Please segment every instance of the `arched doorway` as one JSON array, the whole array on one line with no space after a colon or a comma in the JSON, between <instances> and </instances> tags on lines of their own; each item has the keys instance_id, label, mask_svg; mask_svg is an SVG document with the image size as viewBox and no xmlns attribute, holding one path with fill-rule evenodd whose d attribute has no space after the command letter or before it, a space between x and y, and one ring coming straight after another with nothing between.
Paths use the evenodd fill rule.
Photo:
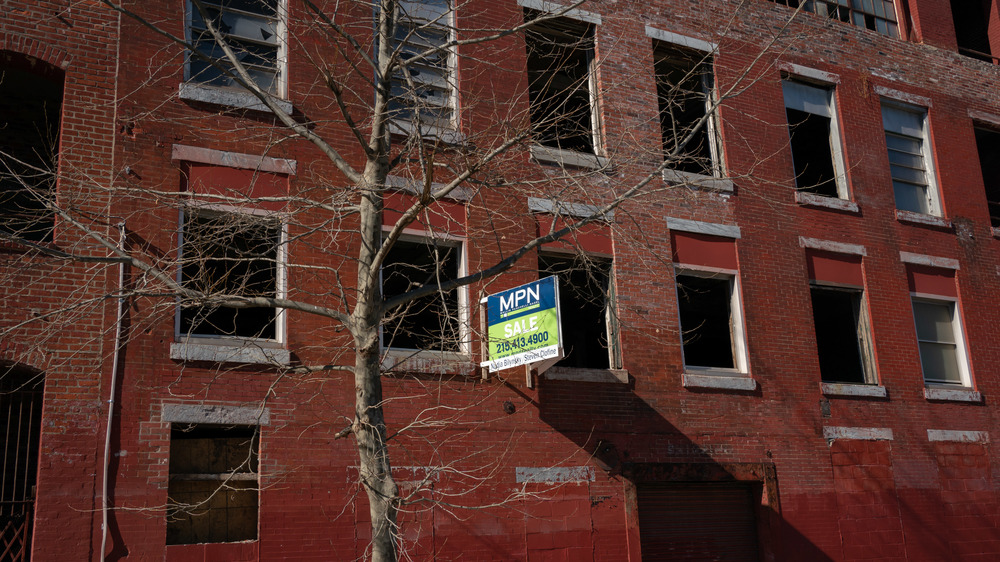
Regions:
<instances>
[{"instance_id":1,"label":"arched doorway","mask_svg":"<svg viewBox=\"0 0 1000 562\"><path fill-rule=\"evenodd\" d=\"M38 458L44 378L42 372L20 365L0 361L0 437L4 438L0 459L3 470L0 480L0 562L20 562L29 560Z\"/></svg>"}]
</instances>

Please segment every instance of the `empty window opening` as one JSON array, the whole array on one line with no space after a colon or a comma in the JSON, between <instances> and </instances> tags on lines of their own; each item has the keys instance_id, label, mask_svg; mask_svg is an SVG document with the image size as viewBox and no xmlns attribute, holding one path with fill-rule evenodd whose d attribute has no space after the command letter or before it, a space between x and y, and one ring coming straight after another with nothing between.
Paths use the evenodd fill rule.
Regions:
<instances>
[{"instance_id":1,"label":"empty window opening","mask_svg":"<svg viewBox=\"0 0 1000 562\"><path fill-rule=\"evenodd\" d=\"M278 283L278 251L282 237L282 227L279 221L252 214L191 211L186 214L182 237L181 274L184 287L204 293L209 297L277 297ZM182 306L180 314L180 330L182 336L237 337L246 338L277 339L277 312L276 308L260 307L239 308L209 303Z\"/></svg>"},{"instance_id":2,"label":"empty window opening","mask_svg":"<svg viewBox=\"0 0 1000 562\"><path fill-rule=\"evenodd\" d=\"M446 292L439 291L411 301L390 312L383 326L383 344L386 348L459 352L462 348L460 302L460 291L456 289ZM389 299L429 285L435 285L460 277L462 245L445 243L440 240L425 239L419 241L399 240L389 252L382 270L382 288L384 299Z\"/></svg>"},{"instance_id":3,"label":"empty window opening","mask_svg":"<svg viewBox=\"0 0 1000 562\"><path fill-rule=\"evenodd\" d=\"M976 128L975 134L980 166L987 199L991 225L1000 229L1000 132L988 129Z\"/></svg>"},{"instance_id":4,"label":"empty window opening","mask_svg":"<svg viewBox=\"0 0 1000 562\"><path fill-rule=\"evenodd\" d=\"M710 276L677 274L677 289L685 366L731 369L738 369L736 322L733 305L734 291L734 281L730 276L721 274Z\"/></svg>"},{"instance_id":5,"label":"empty window opening","mask_svg":"<svg viewBox=\"0 0 1000 562\"><path fill-rule=\"evenodd\" d=\"M706 53L661 42L654 42L654 63L664 156L672 161L667 167L677 170L704 175L719 176L719 161L714 118L711 113L713 81L711 56Z\"/></svg>"},{"instance_id":6,"label":"empty window opening","mask_svg":"<svg viewBox=\"0 0 1000 562\"><path fill-rule=\"evenodd\" d=\"M61 109L63 90L63 72L35 59L0 51L0 232L16 237L36 242L52 241L55 214L52 208L55 196Z\"/></svg>"},{"instance_id":7,"label":"empty window opening","mask_svg":"<svg viewBox=\"0 0 1000 562\"><path fill-rule=\"evenodd\" d=\"M801 4L803 10L875 31L890 37L899 38L899 31L895 7L892 0L830 0L772 0L776 3L788 6L792 8L798 8Z\"/></svg>"},{"instance_id":8,"label":"empty window opening","mask_svg":"<svg viewBox=\"0 0 1000 562\"><path fill-rule=\"evenodd\" d=\"M846 197L845 191L840 188L838 177L843 175L839 171L839 133L836 126L831 89L787 80L782 82L797 189L829 197Z\"/></svg>"},{"instance_id":9,"label":"empty window opening","mask_svg":"<svg viewBox=\"0 0 1000 562\"><path fill-rule=\"evenodd\" d=\"M594 52L594 30L592 25L566 18L554 18L531 25L526 32L526 39L530 119L535 141L542 145L581 152L596 153L598 145L596 140L599 130L597 119L595 82L593 78ZM536 11L525 10L525 18L528 22L540 16Z\"/></svg>"},{"instance_id":10,"label":"empty window opening","mask_svg":"<svg viewBox=\"0 0 1000 562\"><path fill-rule=\"evenodd\" d=\"M993 4L993 0L951 0L951 9L959 52L965 55L985 61L992 62L989 32L989 25Z\"/></svg>"},{"instance_id":11,"label":"empty window opening","mask_svg":"<svg viewBox=\"0 0 1000 562\"><path fill-rule=\"evenodd\" d=\"M234 53L255 84L266 92L277 94L279 87L279 0L202 0L207 19ZM189 28L190 38L197 52L221 67L217 69L211 62L189 54L189 79L193 82L224 87L239 86L233 76L238 75L226 55L222 47L209 30L204 16L192 1L189 5L190 23Z\"/></svg>"},{"instance_id":12,"label":"empty window opening","mask_svg":"<svg viewBox=\"0 0 1000 562\"><path fill-rule=\"evenodd\" d=\"M391 118L441 128L453 128L454 112L455 84L452 69L451 53L443 47L452 39L452 11L448 0L401 1L397 8L399 12L393 40L393 49L399 52L399 65L392 74L389 110Z\"/></svg>"},{"instance_id":13,"label":"empty window opening","mask_svg":"<svg viewBox=\"0 0 1000 562\"><path fill-rule=\"evenodd\" d=\"M612 261L586 256L549 255L539 255L540 277L555 275L559 277L559 300L561 315L561 340L565 356L556 366L569 367L606 369L612 366L611 357L616 354L614 348L614 326L612 290Z\"/></svg>"},{"instance_id":14,"label":"empty window opening","mask_svg":"<svg viewBox=\"0 0 1000 562\"><path fill-rule=\"evenodd\" d=\"M167 544L220 543L257 539L258 505L258 428L254 426L188 425L175 423L171 429L167 521Z\"/></svg>"},{"instance_id":15,"label":"empty window opening","mask_svg":"<svg viewBox=\"0 0 1000 562\"><path fill-rule=\"evenodd\" d=\"M945 384L963 384L967 378L963 376L964 358L960 357L961 349L959 343L960 331L956 316L955 302L913 299L913 308L923 374L926 382Z\"/></svg>"},{"instance_id":16,"label":"empty window opening","mask_svg":"<svg viewBox=\"0 0 1000 562\"><path fill-rule=\"evenodd\" d=\"M894 193L897 209L924 214L938 215L937 196L933 179L927 142L926 127L926 115L925 111L887 105L882 105L882 114Z\"/></svg>"},{"instance_id":17,"label":"empty window opening","mask_svg":"<svg viewBox=\"0 0 1000 562\"><path fill-rule=\"evenodd\" d=\"M815 286L811 288L812 307L822 381L827 382L857 384L874 383L867 315L864 309L863 292L859 289L849 289Z\"/></svg>"}]
</instances>

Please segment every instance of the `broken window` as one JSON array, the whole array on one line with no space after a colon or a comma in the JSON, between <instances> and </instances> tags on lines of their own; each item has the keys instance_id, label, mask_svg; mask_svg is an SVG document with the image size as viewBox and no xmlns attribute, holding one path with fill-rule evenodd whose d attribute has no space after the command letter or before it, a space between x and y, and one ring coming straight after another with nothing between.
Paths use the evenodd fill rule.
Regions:
<instances>
[{"instance_id":1,"label":"broken window","mask_svg":"<svg viewBox=\"0 0 1000 562\"><path fill-rule=\"evenodd\" d=\"M740 310L735 278L731 275L691 271L685 271L677 274L676 280L685 367L728 369L743 371L742 348L742 326L739 316Z\"/></svg>"},{"instance_id":2,"label":"broken window","mask_svg":"<svg viewBox=\"0 0 1000 562\"><path fill-rule=\"evenodd\" d=\"M670 162L667 167L676 170L703 175L720 176L720 161L715 126L714 114L710 113L713 87L712 59L710 54L662 42L657 40L654 44L654 66L664 155Z\"/></svg>"},{"instance_id":3,"label":"broken window","mask_svg":"<svg viewBox=\"0 0 1000 562\"><path fill-rule=\"evenodd\" d=\"M938 200L931 164L926 122L926 112L921 108L906 105L882 103L882 115L896 205L897 209L931 215L940 215Z\"/></svg>"},{"instance_id":4,"label":"broken window","mask_svg":"<svg viewBox=\"0 0 1000 562\"><path fill-rule=\"evenodd\" d=\"M782 83L797 189L828 197L847 197L841 158L839 133L834 108L833 89L791 80L784 80Z\"/></svg>"},{"instance_id":5,"label":"broken window","mask_svg":"<svg viewBox=\"0 0 1000 562\"><path fill-rule=\"evenodd\" d=\"M278 220L248 213L222 212L189 209L185 214L181 245L181 274L183 287L204 293L209 300L214 297L277 297L279 282L279 249L282 239L282 225ZM186 337L237 337L241 338L278 339L277 309L267 307L237 308L210 303L183 305L180 311L180 334Z\"/></svg>"},{"instance_id":6,"label":"broken window","mask_svg":"<svg viewBox=\"0 0 1000 562\"><path fill-rule=\"evenodd\" d=\"M771 0L776 3L795 8L802 6L802 10L879 32L890 37L899 38L899 31L894 2L889 0Z\"/></svg>"},{"instance_id":7,"label":"broken window","mask_svg":"<svg viewBox=\"0 0 1000 562\"><path fill-rule=\"evenodd\" d=\"M224 43L231 49L254 83L264 91L274 94L280 94L280 28L284 26L280 19L279 0L202 0L189 2L189 36L197 53L188 55L188 79L192 82L221 87L238 87L238 83L233 76L239 76L226 55L222 46L208 29L207 21L219 32ZM201 3L204 13L198 8Z\"/></svg>"},{"instance_id":8,"label":"broken window","mask_svg":"<svg viewBox=\"0 0 1000 562\"><path fill-rule=\"evenodd\" d=\"M258 428L254 426L237 426L175 424L171 427L167 519L167 544L188 544L233 542L257 539L258 517Z\"/></svg>"},{"instance_id":9,"label":"broken window","mask_svg":"<svg viewBox=\"0 0 1000 562\"><path fill-rule=\"evenodd\" d=\"M862 289L819 286L811 287L812 307L822 382L858 384L874 383L874 367L871 363L871 346Z\"/></svg>"},{"instance_id":10,"label":"broken window","mask_svg":"<svg viewBox=\"0 0 1000 562\"><path fill-rule=\"evenodd\" d=\"M975 128L975 135L981 171L987 199L991 225L996 228L1000 228L1000 132L991 129Z\"/></svg>"},{"instance_id":11,"label":"broken window","mask_svg":"<svg viewBox=\"0 0 1000 562\"><path fill-rule=\"evenodd\" d=\"M555 366L566 367L605 369L618 366L616 327L613 302L612 261L595 257L548 254L541 254L539 258L540 277L555 275L559 277L559 298L562 331L560 337L565 357Z\"/></svg>"},{"instance_id":12,"label":"broken window","mask_svg":"<svg viewBox=\"0 0 1000 562\"><path fill-rule=\"evenodd\" d=\"M925 382L945 384L968 385L968 379L961 336L961 331L954 302L919 298L914 298L912 303L921 363Z\"/></svg>"},{"instance_id":13,"label":"broken window","mask_svg":"<svg viewBox=\"0 0 1000 562\"><path fill-rule=\"evenodd\" d=\"M594 30L592 25L568 18L554 18L533 24L526 30L526 39L530 121L535 141L542 145L561 149L592 153L599 152L599 128L594 75ZM539 12L525 10L525 20L530 21L540 16Z\"/></svg>"},{"instance_id":14,"label":"broken window","mask_svg":"<svg viewBox=\"0 0 1000 562\"><path fill-rule=\"evenodd\" d=\"M449 0L401 1L397 7L398 13L392 49L399 52L399 65L391 77L391 98L389 104L389 112L393 119L438 128L453 128L455 111L455 79L453 69L452 53L444 47L452 38L452 12Z\"/></svg>"},{"instance_id":15,"label":"broken window","mask_svg":"<svg viewBox=\"0 0 1000 562\"><path fill-rule=\"evenodd\" d=\"M993 61L990 44L989 31L989 24L994 2L990 0L951 0L951 9L959 52L968 56L989 62Z\"/></svg>"},{"instance_id":16,"label":"broken window","mask_svg":"<svg viewBox=\"0 0 1000 562\"><path fill-rule=\"evenodd\" d=\"M389 312L382 331L383 346L387 348L457 352L462 350L462 329L461 290L455 289L447 292L437 291L409 302ZM458 278L462 269L462 245L455 243L450 243L435 239L398 240L389 252L382 268L382 290L384 299L388 300L414 290Z\"/></svg>"},{"instance_id":17,"label":"broken window","mask_svg":"<svg viewBox=\"0 0 1000 562\"><path fill-rule=\"evenodd\" d=\"M37 242L52 241L55 214L51 207L55 194L63 82L63 72L38 60L7 53L0 56L0 232L19 238Z\"/></svg>"}]
</instances>

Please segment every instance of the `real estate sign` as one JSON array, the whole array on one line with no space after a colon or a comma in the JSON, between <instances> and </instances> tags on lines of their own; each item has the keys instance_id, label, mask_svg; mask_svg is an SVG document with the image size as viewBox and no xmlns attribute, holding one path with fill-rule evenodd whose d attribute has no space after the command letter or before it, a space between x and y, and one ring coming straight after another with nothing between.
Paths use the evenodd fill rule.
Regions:
<instances>
[{"instance_id":1,"label":"real estate sign","mask_svg":"<svg viewBox=\"0 0 1000 562\"><path fill-rule=\"evenodd\" d=\"M488 339L488 360L482 363L491 372L552 359L558 357L561 351L560 342L561 329L558 302L558 277L552 276L513 288L487 297Z\"/></svg>"}]
</instances>

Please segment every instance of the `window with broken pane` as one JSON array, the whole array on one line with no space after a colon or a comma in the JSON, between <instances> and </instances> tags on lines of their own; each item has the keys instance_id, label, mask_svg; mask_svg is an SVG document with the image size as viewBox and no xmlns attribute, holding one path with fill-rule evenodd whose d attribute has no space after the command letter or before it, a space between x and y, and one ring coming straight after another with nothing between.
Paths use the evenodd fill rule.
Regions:
<instances>
[{"instance_id":1,"label":"window with broken pane","mask_svg":"<svg viewBox=\"0 0 1000 562\"><path fill-rule=\"evenodd\" d=\"M599 130L594 76L594 30L591 24L567 18L553 18L535 23L526 30L526 40L530 122L535 141L541 145L568 150L591 153L599 152ZM539 12L525 10L525 20L531 21L539 17Z\"/></svg>"},{"instance_id":2,"label":"window with broken pane","mask_svg":"<svg viewBox=\"0 0 1000 562\"><path fill-rule=\"evenodd\" d=\"M383 346L387 348L417 350L458 352L462 350L461 301L459 288L448 291L436 291L389 311L382 329ZM427 286L458 278L460 274L462 261L462 244L432 239L398 240L386 257L381 273L383 297L387 300Z\"/></svg>"},{"instance_id":3,"label":"window with broken pane","mask_svg":"<svg viewBox=\"0 0 1000 562\"><path fill-rule=\"evenodd\" d=\"M188 5L190 38L197 52L188 57L188 81L220 87L231 87L238 86L235 69L224 52L223 43L229 47L255 84L263 90L276 95L280 95L280 4L280 0L190 0ZM221 36L221 43L209 30L209 22Z\"/></svg>"},{"instance_id":4,"label":"window with broken pane","mask_svg":"<svg viewBox=\"0 0 1000 562\"><path fill-rule=\"evenodd\" d=\"M824 382L856 384L866 384L875 382L871 345L866 312L864 308L863 291L859 289L814 285L811 289L811 299L821 377Z\"/></svg>"},{"instance_id":5,"label":"window with broken pane","mask_svg":"<svg viewBox=\"0 0 1000 562\"><path fill-rule=\"evenodd\" d=\"M658 41L654 45L654 64L663 148L664 155L669 161L668 167L675 170L703 175L720 176L720 161L715 115L711 110L713 85L712 58L710 54Z\"/></svg>"},{"instance_id":6,"label":"window with broken pane","mask_svg":"<svg viewBox=\"0 0 1000 562\"><path fill-rule=\"evenodd\" d=\"M225 337L277 339L277 309L268 307L254 307L240 308L210 302L213 298L238 297L277 297L279 266L279 248L282 238L282 226L280 220L247 213L227 212L188 209L184 217L181 247L181 273L183 287L205 294L205 300L197 299L183 302L180 311L180 334L184 337Z\"/></svg>"},{"instance_id":7,"label":"window with broken pane","mask_svg":"<svg viewBox=\"0 0 1000 562\"><path fill-rule=\"evenodd\" d=\"M172 424L170 439L169 476L167 515L167 544L188 544L233 542L257 539L258 517L258 428L254 426L230 426L203 424Z\"/></svg>"},{"instance_id":8,"label":"window with broken pane","mask_svg":"<svg viewBox=\"0 0 1000 562\"><path fill-rule=\"evenodd\" d=\"M456 90L453 55L448 46L453 34L453 14L449 0L401 1L397 7L398 12L392 50L397 53L399 64L392 73L389 111L392 118L415 126L441 128L454 128L455 122Z\"/></svg>"},{"instance_id":9,"label":"window with broken pane","mask_svg":"<svg viewBox=\"0 0 1000 562\"><path fill-rule=\"evenodd\" d=\"M940 214L928 143L926 121L926 112L921 108L899 104L884 104L882 106L882 116L892 181L897 209L923 214L936 215Z\"/></svg>"},{"instance_id":10,"label":"window with broken pane","mask_svg":"<svg viewBox=\"0 0 1000 562\"><path fill-rule=\"evenodd\" d=\"M795 8L801 7L803 11L809 12L875 31L884 35L895 38L899 38L899 29L895 6L893 0L771 0L776 3Z\"/></svg>"},{"instance_id":11,"label":"window with broken pane","mask_svg":"<svg viewBox=\"0 0 1000 562\"><path fill-rule=\"evenodd\" d=\"M726 274L689 271L677 274L676 281L684 360L685 367L742 370L739 347L742 343L738 300L734 278Z\"/></svg>"},{"instance_id":12,"label":"window with broken pane","mask_svg":"<svg viewBox=\"0 0 1000 562\"><path fill-rule=\"evenodd\" d=\"M847 193L841 155L839 134L834 107L832 88L786 79L782 83L788 128L797 189L823 196L847 198Z\"/></svg>"},{"instance_id":13,"label":"window with broken pane","mask_svg":"<svg viewBox=\"0 0 1000 562\"><path fill-rule=\"evenodd\" d=\"M555 366L566 367L605 369L618 366L616 318L613 303L612 260L592 256L561 254L540 254L539 261L539 277L557 276L559 280L559 298L562 331L560 337L565 356Z\"/></svg>"}]
</instances>

